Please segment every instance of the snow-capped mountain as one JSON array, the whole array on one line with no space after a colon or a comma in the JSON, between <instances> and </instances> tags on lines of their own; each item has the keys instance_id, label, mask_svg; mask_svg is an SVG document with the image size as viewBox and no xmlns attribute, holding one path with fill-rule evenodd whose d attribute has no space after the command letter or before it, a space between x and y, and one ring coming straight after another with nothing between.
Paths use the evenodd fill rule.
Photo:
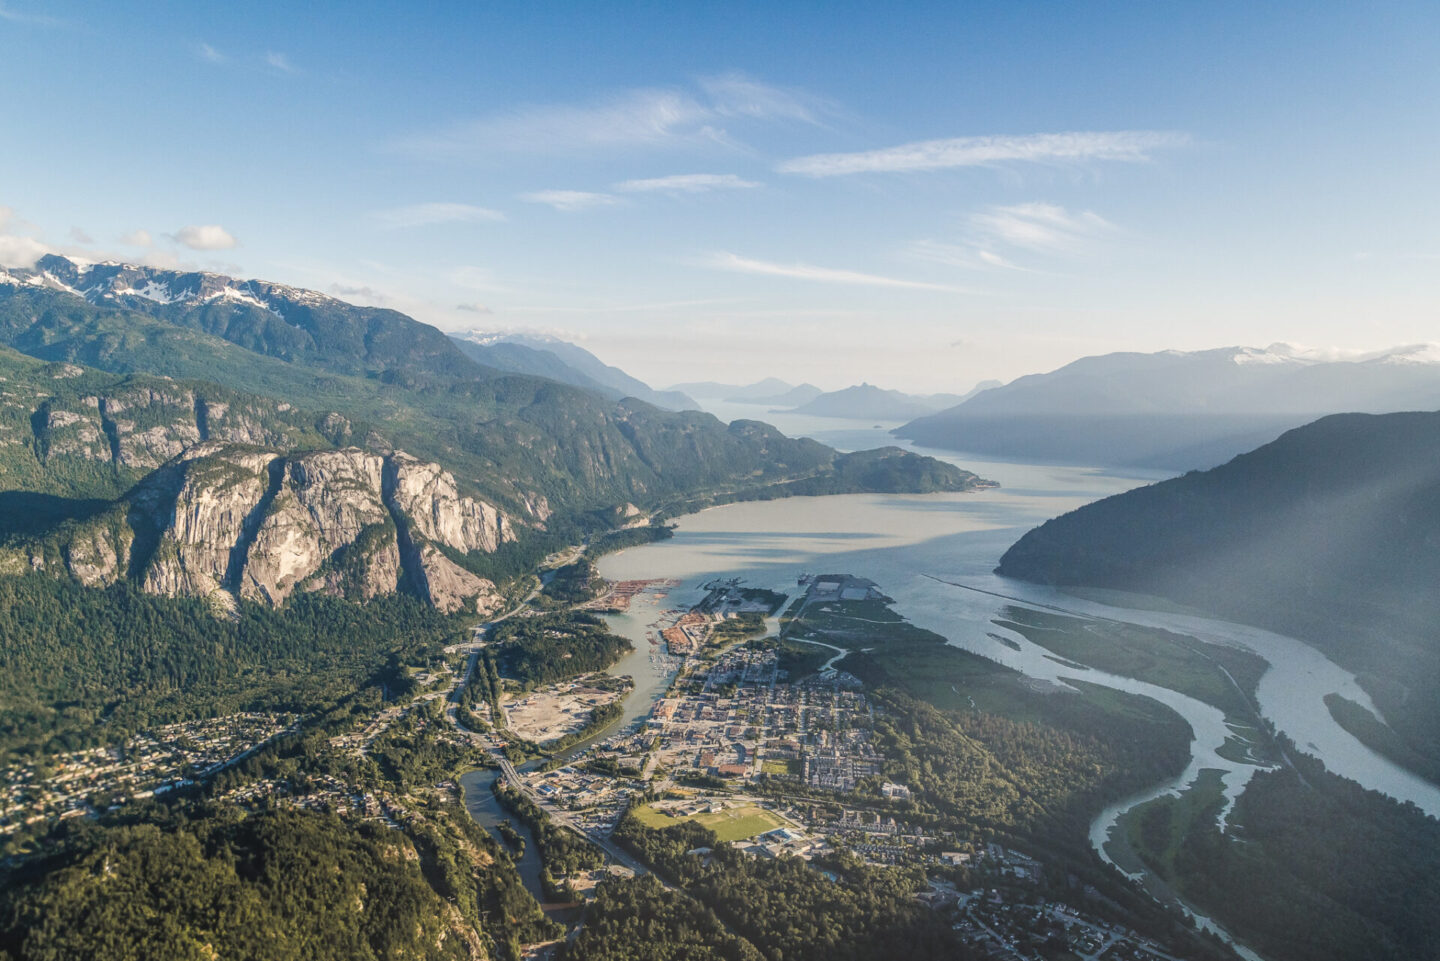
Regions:
<instances>
[{"instance_id":1,"label":"snow-capped mountain","mask_svg":"<svg viewBox=\"0 0 1440 961\"><path fill-rule=\"evenodd\" d=\"M66 292L83 298L91 303L118 306L182 305L192 307L214 302L231 302L262 308L283 317L285 306L351 306L317 292L259 280L238 280L224 275L200 271L179 271L110 261L91 263L55 255L40 257L33 269L0 269L0 284L20 284Z\"/></svg>"}]
</instances>

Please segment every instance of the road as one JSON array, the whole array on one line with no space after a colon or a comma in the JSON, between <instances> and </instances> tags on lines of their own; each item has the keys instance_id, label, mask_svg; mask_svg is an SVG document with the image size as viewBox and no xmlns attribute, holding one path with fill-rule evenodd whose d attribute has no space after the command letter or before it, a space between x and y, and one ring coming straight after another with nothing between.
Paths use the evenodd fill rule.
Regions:
<instances>
[{"instance_id":1,"label":"road","mask_svg":"<svg viewBox=\"0 0 1440 961\"><path fill-rule=\"evenodd\" d=\"M458 718L459 699L474 673L477 661L494 626L526 609L531 601L543 590L543 585L537 587L512 609L477 627L474 633L466 668L448 693L449 700L447 715L454 727L475 743L486 748L496 762L506 783L519 791L555 822L575 831L595 844L615 862L639 874L648 873L647 867L607 837L588 831L571 818L568 813L552 809L542 804L541 799L529 789L513 765L505 756L495 737L466 728Z\"/></svg>"},{"instance_id":2,"label":"road","mask_svg":"<svg viewBox=\"0 0 1440 961\"><path fill-rule=\"evenodd\" d=\"M567 813L545 806L537 795L529 789L512 764L498 750L494 750L504 781L532 802L553 821L578 833L605 852L615 862L631 870L637 875L649 873L644 864L620 847L610 838L584 828ZM674 888L661 878L661 882L668 888Z\"/></svg>"}]
</instances>

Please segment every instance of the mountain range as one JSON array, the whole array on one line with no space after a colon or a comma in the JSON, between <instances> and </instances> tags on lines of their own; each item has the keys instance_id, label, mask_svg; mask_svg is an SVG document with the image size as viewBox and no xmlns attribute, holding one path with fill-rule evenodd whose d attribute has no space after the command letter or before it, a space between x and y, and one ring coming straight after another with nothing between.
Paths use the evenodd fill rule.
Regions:
<instances>
[{"instance_id":1,"label":"mountain range","mask_svg":"<svg viewBox=\"0 0 1440 961\"><path fill-rule=\"evenodd\" d=\"M1405 347L1358 359L1334 360L1278 344L1264 349L1236 347L1194 352L1120 353L1082 358L1052 372L1027 376L983 392L947 410L913 420L893 432L920 445L1016 459L1185 470L1213 466L1325 414L1440 409L1440 350L1427 345Z\"/></svg>"},{"instance_id":2,"label":"mountain range","mask_svg":"<svg viewBox=\"0 0 1440 961\"><path fill-rule=\"evenodd\" d=\"M963 398L959 395L948 394L926 395L910 395L897 390L887 390L866 383L818 395L788 412L818 416L870 420L906 420L922 416L960 402Z\"/></svg>"},{"instance_id":3,"label":"mountain range","mask_svg":"<svg viewBox=\"0 0 1440 961\"><path fill-rule=\"evenodd\" d=\"M769 405L776 413L800 413L814 416L876 420L909 420L959 403L986 389L999 385L1000 381L984 381L965 394L914 395L876 387L866 383L827 393L809 383L794 386L774 377L747 385L701 382L674 385L670 390L687 392L697 397L737 404Z\"/></svg>"},{"instance_id":4,"label":"mountain range","mask_svg":"<svg viewBox=\"0 0 1440 961\"><path fill-rule=\"evenodd\" d=\"M667 410L701 410L700 406L690 397L678 390L658 391L618 368L606 364L589 351L561 339L535 334L512 332L501 333L473 330L450 336L467 356L488 367L512 373L534 375L593 390L615 400L633 397Z\"/></svg>"},{"instance_id":5,"label":"mountain range","mask_svg":"<svg viewBox=\"0 0 1440 961\"><path fill-rule=\"evenodd\" d=\"M1440 413L1409 412L1380 415L1348 414L1325 417L1210 471L1191 473L1092 503L1030 531L1002 556L998 574L1048 584L1118 589L1162 596L1226 618L1276 630L1312 643L1356 674L1393 725L1440 765L1434 738L1440 734L1440 710L1432 694L1440 680L1440 591Z\"/></svg>"},{"instance_id":6,"label":"mountain range","mask_svg":"<svg viewBox=\"0 0 1440 961\"><path fill-rule=\"evenodd\" d=\"M779 406L792 406L807 402L822 393L821 389L810 384L792 385L778 378L770 377L747 385L728 384L710 381L689 383L673 385L669 390L711 400L721 400L728 403L761 404L773 404Z\"/></svg>"},{"instance_id":7,"label":"mountain range","mask_svg":"<svg viewBox=\"0 0 1440 961\"><path fill-rule=\"evenodd\" d=\"M443 333L395 311L353 306L312 291L220 275L113 264L88 265L49 255L32 270L0 271L0 342L15 349L0 351L0 476L5 488L6 570L47 569L100 585L123 578L156 592L282 603L297 588L361 599L398 591L418 595L445 609L493 602L495 582L530 567L524 558L620 523L628 516L724 498L861 490L969 489L980 479L956 468L890 448L863 461L750 420L724 424L709 414L671 411L541 377L505 372L476 362Z\"/></svg>"}]
</instances>

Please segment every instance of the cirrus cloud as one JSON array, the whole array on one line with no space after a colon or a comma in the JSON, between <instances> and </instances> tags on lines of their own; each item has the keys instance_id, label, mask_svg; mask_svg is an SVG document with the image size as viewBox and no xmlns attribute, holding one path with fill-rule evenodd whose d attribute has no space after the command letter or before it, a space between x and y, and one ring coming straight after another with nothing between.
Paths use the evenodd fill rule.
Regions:
<instances>
[{"instance_id":1,"label":"cirrus cloud","mask_svg":"<svg viewBox=\"0 0 1440 961\"><path fill-rule=\"evenodd\" d=\"M913 142L883 149L846 153L815 154L786 161L777 166L778 171L819 178L873 172L915 172L967 167L993 166L1015 162L1053 164L1093 161L1145 162L1155 150L1183 147L1191 142L1187 133L1154 131L1085 131L1011 136L966 137Z\"/></svg>"},{"instance_id":2,"label":"cirrus cloud","mask_svg":"<svg viewBox=\"0 0 1440 961\"><path fill-rule=\"evenodd\" d=\"M451 223L467 223L500 222L506 219L504 214L496 210L463 203L433 202L409 205L377 211L371 214L372 219L387 229L397 229Z\"/></svg>"},{"instance_id":3,"label":"cirrus cloud","mask_svg":"<svg viewBox=\"0 0 1440 961\"><path fill-rule=\"evenodd\" d=\"M727 121L818 124L822 116L834 111L828 102L796 90L769 85L739 73L700 79L693 87L672 86L629 89L589 103L529 105L459 123L437 131L404 138L392 146L404 152L461 159L488 156L497 152L522 153L674 146L732 142L723 126Z\"/></svg>"},{"instance_id":4,"label":"cirrus cloud","mask_svg":"<svg viewBox=\"0 0 1440 961\"><path fill-rule=\"evenodd\" d=\"M830 268L800 263L781 264L748 258L729 252L718 252L698 262L700 266L733 272L772 276L826 283L954 292L962 292L958 287L910 280L841 269Z\"/></svg>"},{"instance_id":5,"label":"cirrus cloud","mask_svg":"<svg viewBox=\"0 0 1440 961\"><path fill-rule=\"evenodd\" d=\"M734 174L683 174L660 177L627 180L613 185L612 189L618 192L635 193L655 192L681 194L706 192L715 190L756 188L762 185L757 182L745 180Z\"/></svg>"},{"instance_id":6,"label":"cirrus cloud","mask_svg":"<svg viewBox=\"0 0 1440 961\"><path fill-rule=\"evenodd\" d=\"M1014 258L1026 255L1072 256L1085 254L1119 231L1114 224L1092 211L1072 212L1058 205L1037 202L989 207L968 216L966 233L958 243L923 240L911 245L907 253L918 259L971 269L1027 270Z\"/></svg>"},{"instance_id":7,"label":"cirrus cloud","mask_svg":"<svg viewBox=\"0 0 1440 961\"><path fill-rule=\"evenodd\" d=\"M520 194L519 199L526 202L548 205L561 212L573 212L598 207L614 205L620 203L620 198L604 193L575 190L551 189Z\"/></svg>"}]
</instances>

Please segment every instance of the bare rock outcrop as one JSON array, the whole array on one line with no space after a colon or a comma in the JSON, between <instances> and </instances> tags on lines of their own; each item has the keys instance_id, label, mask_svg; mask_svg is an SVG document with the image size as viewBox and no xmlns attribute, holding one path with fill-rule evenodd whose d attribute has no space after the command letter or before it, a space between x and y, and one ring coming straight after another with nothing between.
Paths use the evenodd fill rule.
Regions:
<instances>
[{"instance_id":1,"label":"bare rock outcrop","mask_svg":"<svg viewBox=\"0 0 1440 961\"><path fill-rule=\"evenodd\" d=\"M479 550L491 554L504 542L513 541L516 536L506 516L492 505L459 495L454 476L436 464L423 462L401 451L389 457L391 499L393 506L403 513L411 525L413 536L440 543L463 552Z\"/></svg>"},{"instance_id":2,"label":"bare rock outcrop","mask_svg":"<svg viewBox=\"0 0 1440 961\"><path fill-rule=\"evenodd\" d=\"M492 613L500 608L503 601L494 583L462 568L451 560L433 544L424 544L418 548L418 562L423 575L423 588L426 600L441 611L449 613L468 608L482 615Z\"/></svg>"},{"instance_id":3,"label":"bare rock outcrop","mask_svg":"<svg viewBox=\"0 0 1440 961\"><path fill-rule=\"evenodd\" d=\"M444 611L492 611L502 602L493 583L456 563L455 556L492 551L516 536L509 518L490 504L459 494L453 474L402 452L380 454L352 447L287 456L270 449L212 441L194 444L145 477L124 499L96 518L70 526L45 539L0 550L0 570L19 572L27 569L63 571L88 585L108 585L132 574L147 592L233 601L236 596L279 607L298 591L317 591L362 601L408 589ZM65 413L56 420L80 442L88 426L105 439L99 421ZM106 406L100 400L92 409L98 419ZM224 418L230 411L209 411Z\"/></svg>"},{"instance_id":4,"label":"bare rock outcrop","mask_svg":"<svg viewBox=\"0 0 1440 961\"><path fill-rule=\"evenodd\" d=\"M178 487L167 507L155 506L165 512L154 518L155 527L162 532L160 543L144 572L142 586L151 593L205 597L229 585L236 547L245 536L246 524L267 494L270 465L278 458L275 453L209 444L195 448L178 467Z\"/></svg>"},{"instance_id":5,"label":"bare rock outcrop","mask_svg":"<svg viewBox=\"0 0 1440 961\"><path fill-rule=\"evenodd\" d=\"M265 513L247 553L240 594L248 598L282 605L296 587L317 572L335 554L353 544L367 528L388 523L391 517L381 497L383 458L353 448L304 454L286 461L284 480ZM384 584L372 593L384 593Z\"/></svg>"}]
</instances>

